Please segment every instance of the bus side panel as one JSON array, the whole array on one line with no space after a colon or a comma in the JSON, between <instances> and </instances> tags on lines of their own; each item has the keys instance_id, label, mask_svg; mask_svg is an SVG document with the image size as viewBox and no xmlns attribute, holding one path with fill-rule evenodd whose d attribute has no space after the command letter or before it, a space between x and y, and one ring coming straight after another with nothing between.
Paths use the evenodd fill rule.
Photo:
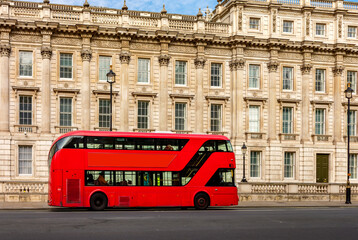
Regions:
<instances>
[{"instance_id":1,"label":"bus side panel","mask_svg":"<svg viewBox=\"0 0 358 240\"><path fill-rule=\"evenodd\" d=\"M62 183L63 179L62 170L52 170L51 177L49 195L49 205L54 206L62 206L62 195L63 190L62 187Z\"/></svg>"},{"instance_id":2,"label":"bus side panel","mask_svg":"<svg viewBox=\"0 0 358 240\"><path fill-rule=\"evenodd\" d=\"M210 205L213 206L224 206L237 205L238 203L238 199L237 188L235 187L208 187L206 188L208 192L209 194L210 192Z\"/></svg>"},{"instance_id":3,"label":"bus side panel","mask_svg":"<svg viewBox=\"0 0 358 240\"><path fill-rule=\"evenodd\" d=\"M83 171L79 170L66 170L63 174L63 199L63 206L70 207L79 207L83 206L82 200L83 184L84 186L83 179L84 181Z\"/></svg>"},{"instance_id":4,"label":"bus side panel","mask_svg":"<svg viewBox=\"0 0 358 240\"><path fill-rule=\"evenodd\" d=\"M156 193L156 206L180 206L182 205L181 201L182 197L182 187L165 187L161 186L163 187L156 187L155 191Z\"/></svg>"}]
</instances>

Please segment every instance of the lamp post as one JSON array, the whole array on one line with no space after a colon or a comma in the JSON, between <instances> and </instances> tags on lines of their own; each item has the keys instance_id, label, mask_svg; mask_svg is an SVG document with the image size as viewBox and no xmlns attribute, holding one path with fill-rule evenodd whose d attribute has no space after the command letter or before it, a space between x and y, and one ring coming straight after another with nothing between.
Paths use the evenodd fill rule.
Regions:
<instances>
[{"instance_id":1,"label":"lamp post","mask_svg":"<svg viewBox=\"0 0 358 240\"><path fill-rule=\"evenodd\" d=\"M112 71L112 65L110 65L110 71L106 74L107 78L107 81L110 85L110 131L112 131L112 84L115 83L115 78L116 74Z\"/></svg>"},{"instance_id":2,"label":"lamp post","mask_svg":"<svg viewBox=\"0 0 358 240\"><path fill-rule=\"evenodd\" d=\"M242 182L247 182L246 178L245 177L245 155L247 151L247 148L244 142L241 149L242 150L243 158L243 177L241 181Z\"/></svg>"},{"instance_id":3,"label":"lamp post","mask_svg":"<svg viewBox=\"0 0 358 240\"><path fill-rule=\"evenodd\" d=\"M351 204L351 195L350 180L349 182L350 176L350 100L352 97L353 89L349 86L352 84L348 83L347 89L344 91L345 95L345 96L348 100L347 122L347 162L348 160L347 169L347 179L346 196L346 200L345 204Z\"/></svg>"}]
</instances>

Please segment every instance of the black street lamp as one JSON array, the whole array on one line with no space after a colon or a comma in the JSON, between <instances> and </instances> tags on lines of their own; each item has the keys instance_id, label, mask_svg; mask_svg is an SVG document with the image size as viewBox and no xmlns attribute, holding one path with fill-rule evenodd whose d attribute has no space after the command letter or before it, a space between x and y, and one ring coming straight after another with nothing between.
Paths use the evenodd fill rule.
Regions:
<instances>
[{"instance_id":1,"label":"black street lamp","mask_svg":"<svg viewBox=\"0 0 358 240\"><path fill-rule=\"evenodd\" d=\"M349 181L350 175L350 100L352 97L353 89L349 86L352 84L348 83L347 89L344 91L345 95L345 96L348 100L347 122L347 158L348 162L347 173L347 177L346 196L346 200L345 204L351 204L351 196L350 179Z\"/></svg>"},{"instance_id":2,"label":"black street lamp","mask_svg":"<svg viewBox=\"0 0 358 240\"><path fill-rule=\"evenodd\" d=\"M241 181L242 182L247 182L246 178L245 177L245 155L247 151L247 148L244 142L241 149L242 150L243 158L243 177Z\"/></svg>"},{"instance_id":3,"label":"black street lamp","mask_svg":"<svg viewBox=\"0 0 358 240\"><path fill-rule=\"evenodd\" d=\"M110 85L110 131L112 131L112 84L115 83L115 78L116 74L112 71L112 65L110 65L110 71L106 74L107 78L107 81Z\"/></svg>"}]
</instances>

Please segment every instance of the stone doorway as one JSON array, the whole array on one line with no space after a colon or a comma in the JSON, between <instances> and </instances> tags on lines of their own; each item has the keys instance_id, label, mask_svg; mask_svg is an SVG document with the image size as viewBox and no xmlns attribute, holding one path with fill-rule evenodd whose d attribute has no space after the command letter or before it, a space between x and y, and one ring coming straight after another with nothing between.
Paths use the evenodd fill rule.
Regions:
<instances>
[{"instance_id":1,"label":"stone doorway","mask_svg":"<svg viewBox=\"0 0 358 240\"><path fill-rule=\"evenodd\" d=\"M328 183L329 167L329 154L317 154L316 157L316 182L319 183Z\"/></svg>"}]
</instances>

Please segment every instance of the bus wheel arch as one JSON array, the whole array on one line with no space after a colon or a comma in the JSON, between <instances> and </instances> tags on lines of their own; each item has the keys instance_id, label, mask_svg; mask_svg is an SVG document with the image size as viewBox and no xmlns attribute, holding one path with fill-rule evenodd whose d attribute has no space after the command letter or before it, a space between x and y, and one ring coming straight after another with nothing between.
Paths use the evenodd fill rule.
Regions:
<instances>
[{"instance_id":1,"label":"bus wheel arch","mask_svg":"<svg viewBox=\"0 0 358 240\"><path fill-rule=\"evenodd\" d=\"M194 207L198 210L203 210L208 209L206 208L210 206L210 196L205 192L199 192L195 195L194 200Z\"/></svg>"},{"instance_id":2,"label":"bus wheel arch","mask_svg":"<svg viewBox=\"0 0 358 240\"><path fill-rule=\"evenodd\" d=\"M100 191L99 191L92 194L90 200L90 208L93 210L97 211L101 211L105 209L108 205L108 198L106 194Z\"/></svg>"}]
</instances>

